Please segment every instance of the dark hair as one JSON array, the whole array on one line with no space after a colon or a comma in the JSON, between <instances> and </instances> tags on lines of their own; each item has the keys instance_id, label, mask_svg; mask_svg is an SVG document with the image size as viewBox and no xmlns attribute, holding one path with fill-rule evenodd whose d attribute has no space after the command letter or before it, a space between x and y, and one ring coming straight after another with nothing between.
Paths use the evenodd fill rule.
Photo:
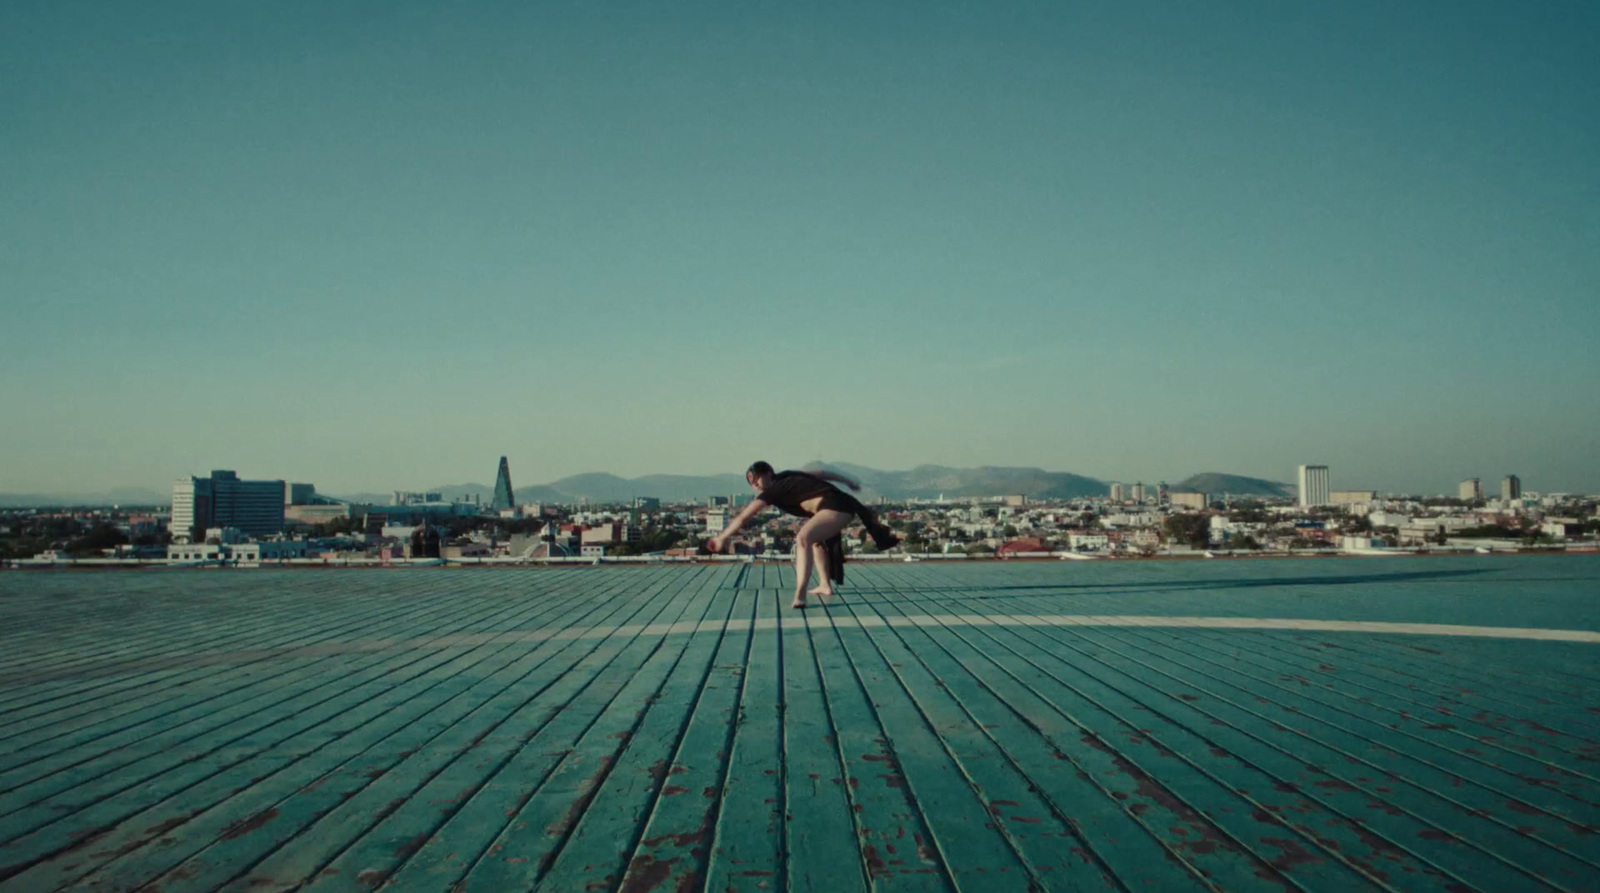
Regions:
<instances>
[{"instance_id":1,"label":"dark hair","mask_svg":"<svg viewBox=\"0 0 1600 893\"><path fill-rule=\"evenodd\" d=\"M758 476L771 475L775 473L773 467L767 461L756 461L750 465L747 471L747 476L752 475Z\"/></svg>"}]
</instances>

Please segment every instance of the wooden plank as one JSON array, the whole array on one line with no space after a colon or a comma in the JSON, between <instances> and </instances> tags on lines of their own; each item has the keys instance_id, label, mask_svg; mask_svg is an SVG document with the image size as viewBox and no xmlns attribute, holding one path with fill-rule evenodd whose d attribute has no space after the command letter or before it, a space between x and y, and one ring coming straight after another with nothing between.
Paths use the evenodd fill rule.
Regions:
<instances>
[{"instance_id":1,"label":"wooden plank","mask_svg":"<svg viewBox=\"0 0 1600 893\"><path fill-rule=\"evenodd\" d=\"M517 747L532 731L525 725L550 712L550 703L538 701L553 689L604 646L604 639L545 639L512 667L517 674L463 716L430 714L427 727L388 767L378 766L377 778L347 794L338 790L298 811L313 817L302 833L288 833L275 850L222 889L256 891L290 889L322 872L338 856L452 766L477 760L496 750ZM658 609L657 598L680 578L661 578L647 588L609 587L585 598L585 607L566 621L566 629L580 629L596 625L613 628L634 619L640 611ZM345 764L366 776L374 773L369 763ZM321 795L329 784L301 794ZM463 784L470 780L471 771L462 771ZM342 773L334 773L335 787Z\"/></svg>"},{"instance_id":2,"label":"wooden plank","mask_svg":"<svg viewBox=\"0 0 1600 893\"><path fill-rule=\"evenodd\" d=\"M534 648L515 642L485 643L470 653L485 655L478 663L413 698L358 733L348 733L250 788L212 811L218 819L230 814L271 815L271 820L239 834L235 825L217 829L200 821L184 825L183 836L212 842L155 880L165 891L217 889L342 804L394 770L402 761L423 748L439 748L445 732L457 726L483 722L492 714L483 707L515 686L533 680L536 669L547 679L560 672L562 664L545 667L555 650L545 650L548 641ZM256 891L286 882L283 874L252 873L246 882ZM313 865L293 881L299 881L314 870ZM458 754L471 744L466 740L454 752ZM574 620L586 615L574 612L567 617Z\"/></svg>"},{"instance_id":3,"label":"wooden plank","mask_svg":"<svg viewBox=\"0 0 1600 893\"><path fill-rule=\"evenodd\" d=\"M381 883L444 827L455 851L467 865L485 850L551 771L568 754L606 705L622 691L659 649L660 637L643 637L636 631L611 633L574 667L470 750L470 757L454 761L330 862L307 885L307 889L347 887L351 877L362 883ZM659 597L649 610L653 617L670 610L674 618L685 607L679 592L684 577L669 595Z\"/></svg>"},{"instance_id":4,"label":"wooden plank","mask_svg":"<svg viewBox=\"0 0 1600 893\"><path fill-rule=\"evenodd\" d=\"M542 777L517 804L493 812L497 799L471 800L444 829L394 872L389 881L402 888L452 883L463 890L508 890L531 887L570 837L573 825L618 766L620 757L637 735L641 724L683 657L683 640L644 634L641 640L655 648L640 671L609 700L590 694L574 702L571 711L589 715L589 724L565 753L533 761ZM702 595L715 582L697 574L653 622L667 623L701 617L709 606ZM447 831L462 824L500 829L483 850L462 849Z\"/></svg>"},{"instance_id":5,"label":"wooden plank","mask_svg":"<svg viewBox=\"0 0 1600 893\"><path fill-rule=\"evenodd\" d=\"M668 647L683 645L675 665L645 707L642 719L626 738L607 775L571 827L570 836L538 864L531 862L514 863L504 857L487 857L471 870L466 886L481 889L511 889L537 885L550 890L616 889L627 869L636 844L656 802L663 796L683 796L689 791L676 780L685 770L673 762L696 702L709 674L722 634L708 630L705 634L671 635ZM720 584L716 576L707 575L707 586L696 595L696 602L706 605L698 626L719 628L726 624L736 591Z\"/></svg>"},{"instance_id":6,"label":"wooden plank","mask_svg":"<svg viewBox=\"0 0 1600 893\"><path fill-rule=\"evenodd\" d=\"M784 796L781 773L783 735L781 661L781 630L760 628L763 622L779 622L781 590L760 590L756 597L755 623L735 732L733 737L706 883L706 889L763 890L777 889L783 882Z\"/></svg>"},{"instance_id":7,"label":"wooden plank","mask_svg":"<svg viewBox=\"0 0 1600 893\"><path fill-rule=\"evenodd\" d=\"M255 842L255 837L240 843L252 817L281 815L280 798L311 784L344 760L400 732L412 731L412 722L460 687L448 684L499 648L484 646L470 650L450 649L434 654L407 674L388 681L388 690L348 689L320 709L292 715L271 730L278 744L173 793L134 821L124 821L96 841L96 853L112 857L101 862L86 882L109 882L110 878L145 877L180 862L215 839L224 853ZM43 878L55 872L84 872L77 856L39 865L30 873ZM253 746L246 740L239 745L248 754ZM292 737L283 737L284 730L298 730Z\"/></svg>"},{"instance_id":8,"label":"wooden plank","mask_svg":"<svg viewBox=\"0 0 1600 893\"><path fill-rule=\"evenodd\" d=\"M159 601L141 606L144 628L106 627L95 623L93 614L46 653L31 655L0 677L0 685L22 685L14 697L7 697L0 710L10 710L46 699L67 698L94 691L107 680L119 680L143 672L142 668L170 666L192 670L200 657L312 645L368 632L385 623L429 613L448 616L436 602L413 596L427 591L422 580L385 587L386 610L369 598L353 598L342 593L337 580L329 576L305 598L285 597L279 590L257 591L242 583L243 592L231 592L224 611L208 604L203 614L194 612L193 604L175 604L167 611ZM240 600L260 607L241 616L236 607ZM298 582L313 579L301 573L293 576Z\"/></svg>"},{"instance_id":9,"label":"wooden plank","mask_svg":"<svg viewBox=\"0 0 1600 893\"><path fill-rule=\"evenodd\" d=\"M1493 791L1478 780L1491 773L1464 767L1460 776L1439 765L1449 754L1435 753L1435 760L1408 759L1390 743L1397 735L1393 726L1354 723L1345 715L1320 716L1310 700L1291 687L1232 674L1186 672L1168 673L1139 659L1133 671L1148 669L1160 676L1139 681L1174 699L1170 712L1200 714L1212 743L1273 778L1273 790L1297 793L1297 800L1281 804L1265 791L1255 797L1288 824L1335 843L1345 856L1371 850L1361 863L1370 869L1417 875L1412 884L1433 882L1442 888L1467 877L1515 887L1536 879L1557 886L1600 872L1600 867L1561 845L1584 826L1557 822L1530 806L1518 814L1523 826L1515 828L1491 814L1514 796ZM1311 823L1298 802L1312 802L1344 820ZM1187 660L1164 652L1147 656L1187 667ZM1224 777L1228 764L1212 767ZM1106 664L1115 666L1117 654L1106 657Z\"/></svg>"},{"instance_id":10,"label":"wooden plank","mask_svg":"<svg viewBox=\"0 0 1600 893\"><path fill-rule=\"evenodd\" d=\"M987 805L978 801L960 778L959 769L946 753L936 733L900 685L889 662L880 654L867 631L838 630L863 688L871 699L889 743L889 759L877 771L854 769L852 775L865 783L905 787L911 791L958 889L1027 889L1034 880L991 818ZM857 755L862 761L872 762L871 752Z\"/></svg>"},{"instance_id":11,"label":"wooden plank","mask_svg":"<svg viewBox=\"0 0 1600 893\"><path fill-rule=\"evenodd\" d=\"M784 780L788 813L786 823L787 883L790 890L850 891L867 889L868 883L833 722L809 622L818 612L808 611L789 616L800 622L786 622L781 633L784 687ZM881 856L889 868L897 868L918 860L913 846L899 853L896 843Z\"/></svg>"},{"instance_id":12,"label":"wooden plank","mask_svg":"<svg viewBox=\"0 0 1600 893\"><path fill-rule=\"evenodd\" d=\"M363 652L342 653L334 648L325 657L272 654L207 668L204 683L183 688L181 694L201 696L174 698L166 687L142 689L120 698L118 709L93 714L78 728L56 724L33 723L39 734L30 742L13 738L11 751L0 760L0 768L6 778L34 777L61 762L47 759L90 744L120 748L153 730L167 729L187 717L204 716L214 706L231 704L255 693L270 692L305 676L325 675L324 666L359 659ZM471 610L436 602L420 615L402 614L368 626L365 636L379 640L421 624L428 634L464 628L473 621L488 622L504 606L488 603Z\"/></svg>"},{"instance_id":13,"label":"wooden plank","mask_svg":"<svg viewBox=\"0 0 1600 893\"><path fill-rule=\"evenodd\" d=\"M1197 876L1228 890L1279 889L1288 880L1263 856L1241 841L1239 834L1253 832L1253 827L1225 827L1226 816L1208 813L1183 792L1191 785L1182 777L1160 780L1143 759L1119 750L1119 743L1140 732L1138 727L1089 692L1045 671L1039 662L1050 657L1019 638L1012 628L970 627L959 634L1000 669L1010 682L984 681L991 689L1003 684L1005 697L1027 715L1052 748L1083 769L1092 781L1128 806L1141 826ZM1081 673L1065 668L1076 682Z\"/></svg>"},{"instance_id":14,"label":"wooden plank","mask_svg":"<svg viewBox=\"0 0 1600 893\"><path fill-rule=\"evenodd\" d=\"M970 809L1041 890L1104 882L1149 889L1584 889L1600 862L1588 843L1600 805L1600 773L1588 772L1600 732L1593 645L1455 638L1093 625L1095 615L1321 618L1415 622L1447 602L1463 624L1504 623L1509 584L1541 624L1592 627L1593 562L1504 562L1496 586L1456 591L1454 563L1410 562L1397 574L1350 562L1083 564L853 565L841 607L789 612L787 566L182 575L104 574L0 575L0 766L11 747L14 811L0 815L0 865L26 846L40 847L19 873L0 877L2 893L76 887L249 891L495 881L543 889L941 889L996 886L973 869L972 834L952 834L951 807ZM500 837L545 857L545 868L467 872ZM764 853L766 875L730 871L746 845ZM673 624L733 602L732 622ZM510 829L516 817L487 808L497 798L541 828ZM736 752L762 773L733 782ZM216 716L238 703L229 691L258 696L252 709ZM600 774L557 772L606 759ZM63 615L64 605L120 619ZM308 643L315 648L293 656L273 648Z\"/></svg>"},{"instance_id":15,"label":"wooden plank","mask_svg":"<svg viewBox=\"0 0 1600 893\"><path fill-rule=\"evenodd\" d=\"M1194 886L1195 877L1168 861L1166 852L1142 835L1133 834L1133 856L1110 863L1105 851L1124 848L1120 840L1109 840L1104 826L1114 823L1121 837L1128 836L1128 818L1113 800L1080 778L1074 768L992 692L975 679L970 666L948 651L946 641L956 637L936 634L939 627L890 627L873 636L886 660L929 721L979 801L987 805L995 823L1027 866L1035 884L1075 889L1119 889L1126 880L1170 890ZM884 617L903 616L904 600L886 599L872 605ZM1084 829L1086 821L1096 825L1092 833Z\"/></svg>"},{"instance_id":16,"label":"wooden plank","mask_svg":"<svg viewBox=\"0 0 1600 893\"><path fill-rule=\"evenodd\" d=\"M721 635L711 671L705 681L669 770L668 786L656 802L630 858L619 889L631 891L703 889L723 794L733 737L737 724L753 637L749 626ZM730 619L754 619L758 594L756 590L736 589Z\"/></svg>"},{"instance_id":17,"label":"wooden plank","mask_svg":"<svg viewBox=\"0 0 1600 893\"><path fill-rule=\"evenodd\" d=\"M0 852L8 874L62 849L62 839L79 842L65 849L75 849L90 838L103 846L118 821L236 766L273 745L331 720L346 718L375 694L390 690L452 658L452 653L424 650L416 653L372 656L367 669L347 678L325 676L297 692L298 699L280 698L274 704L282 713L253 711L234 725L202 724L203 733L191 739L173 734L158 738L165 751L143 741L137 749L149 767L143 773L115 772L102 777L78 767L76 785L57 782L61 794L7 817L7 827L17 831ZM356 687L367 682L379 687L367 692Z\"/></svg>"},{"instance_id":18,"label":"wooden plank","mask_svg":"<svg viewBox=\"0 0 1600 893\"><path fill-rule=\"evenodd\" d=\"M808 612L815 660L826 691L826 702L834 727L830 740L843 773L846 795L850 803L859 853L856 866L875 891L954 890L943 852L931 831L922 807L906 784L889 784L886 777L900 775L890 737L843 641L846 636L863 637L859 629L846 633Z\"/></svg>"},{"instance_id":19,"label":"wooden plank","mask_svg":"<svg viewBox=\"0 0 1600 893\"><path fill-rule=\"evenodd\" d=\"M287 656L275 653L208 668L202 676L203 685L185 690L188 695L197 689L206 693L200 698L172 699L169 686L143 688L117 698L113 709L92 711L78 722L56 723L31 722L27 731L8 740L0 764L0 778L30 777L60 762L46 759L88 744L101 743L118 748L131 739L135 741L148 724L161 728L182 720L184 716L204 715L212 709L206 705L233 703L255 692L268 691L303 674L306 667L350 658L336 653L324 658ZM464 618L484 617L491 608L468 613L457 607L453 613L440 604L425 612L459 625ZM415 623L418 618L408 615L377 625L370 633L377 638ZM265 661L271 661L264 673L251 671ZM326 638L320 635L309 640L311 645Z\"/></svg>"},{"instance_id":20,"label":"wooden plank","mask_svg":"<svg viewBox=\"0 0 1600 893\"><path fill-rule=\"evenodd\" d=\"M475 862L463 857L457 865L447 858L456 841L434 840L392 876L395 883L403 887L460 879L460 889L497 890L529 886L545 871L568 840L575 825L619 763L620 758L683 657L683 637L642 636L651 649L643 665L616 692L591 692L573 706L575 711L590 716L580 735L560 754L535 754L518 773L539 778L514 809L494 810L502 798L475 798L452 820L453 824L496 821L500 831ZM709 604L698 596L701 589L691 588L683 599L662 614L658 622L701 619Z\"/></svg>"}]
</instances>

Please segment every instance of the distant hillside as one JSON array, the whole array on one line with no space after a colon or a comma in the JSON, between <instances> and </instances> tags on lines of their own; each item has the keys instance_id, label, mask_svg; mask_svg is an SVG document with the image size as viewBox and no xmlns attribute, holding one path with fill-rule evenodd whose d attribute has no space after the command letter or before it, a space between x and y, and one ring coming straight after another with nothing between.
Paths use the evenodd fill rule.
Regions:
<instances>
[{"instance_id":1,"label":"distant hillside","mask_svg":"<svg viewBox=\"0 0 1600 893\"><path fill-rule=\"evenodd\" d=\"M567 477L549 483L549 489L565 495L568 503L581 497L592 503L616 503L629 502L635 497L653 497L668 501L704 500L707 496L737 494L749 490L742 473L699 476L658 474L629 479L606 473L586 473Z\"/></svg>"},{"instance_id":2,"label":"distant hillside","mask_svg":"<svg viewBox=\"0 0 1600 893\"><path fill-rule=\"evenodd\" d=\"M445 502L471 499L474 495L484 504L491 503L493 495L493 486L473 483L435 486L413 492L438 493ZM538 502L564 502L573 501L572 497L546 486L533 485L525 487L516 486L513 478L513 493L519 504ZM356 504L389 505L394 493L360 492L356 493L332 495L338 499Z\"/></svg>"},{"instance_id":3,"label":"distant hillside","mask_svg":"<svg viewBox=\"0 0 1600 893\"><path fill-rule=\"evenodd\" d=\"M811 462L805 469L828 468L860 480L863 498L918 499L984 497L1020 494L1037 499L1065 499L1107 495L1108 485L1096 479L1064 472L1053 472L1031 467L996 467L960 468L926 465L903 471L888 471L842 462ZM631 479L604 472L577 474L541 485L512 485L517 502L625 504L635 497L652 497L667 501L704 500L707 496L737 495L749 492L741 472L706 475L653 474ZM110 493L67 497L24 495L0 495L0 505L44 505L167 504L171 496L148 491L121 490ZM483 504L492 501L493 487L478 482L427 487L425 492L437 492L447 502L476 496ZM327 495L353 503L388 505L392 492L356 492ZM1223 475L1199 475L1189 481L1216 478L1278 488L1276 483ZM1230 492L1255 492L1236 488Z\"/></svg>"},{"instance_id":4,"label":"distant hillside","mask_svg":"<svg viewBox=\"0 0 1600 893\"><path fill-rule=\"evenodd\" d=\"M863 493L870 497L881 496L893 499L915 498L930 499L939 497L958 498L1019 494L1038 499L1064 499L1107 495L1108 485L1099 480L1064 472L1051 472L1029 467L1003 467L953 468L926 464L906 471L884 471L846 463L813 462L807 468L828 468L857 478L863 486Z\"/></svg>"},{"instance_id":5,"label":"distant hillside","mask_svg":"<svg viewBox=\"0 0 1600 893\"><path fill-rule=\"evenodd\" d=\"M1291 485L1250 477L1212 472L1194 475L1172 486L1172 491L1191 492L1286 498L1295 496L1295 488Z\"/></svg>"},{"instance_id":6,"label":"distant hillside","mask_svg":"<svg viewBox=\"0 0 1600 893\"><path fill-rule=\"evenodd\" d=\"M970 469L922 466L906 471L887 471L846 463L812 462L805 469L828 468L860 480L863 498L885 497L889 499L986 496L1021 494L1040 499L1105 495L1108 487L1103 482L1074 474L1030 468L985 467ZM514 487L518 502L549 502L572 503L582 499L595 504L630 502L634 497L653 497L668 501L702 500L713 495L738 495L749 491L741 472L701 476L658 474L629 479L600 471L565 477L541 486ZM475 484L432 489L446 492L447 498L471 492ZM485 501L492 495L489 487L476 487Z\"/></svg>"}]
</instances>

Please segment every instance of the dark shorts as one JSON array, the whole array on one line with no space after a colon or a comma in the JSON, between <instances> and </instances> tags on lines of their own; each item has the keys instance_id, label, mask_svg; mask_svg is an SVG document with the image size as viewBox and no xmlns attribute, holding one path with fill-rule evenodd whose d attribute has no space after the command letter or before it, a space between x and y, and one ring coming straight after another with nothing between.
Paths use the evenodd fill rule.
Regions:
<instances>
[{"instance_id":1,"label":"dark shorts","mask_svg":"<svg viewBox=\"0 0 1600 893\"><path fill-rule=\"evenodd\" d=\"M854 515L859 514L860 504L854 497L839 491L833 491L822 494L818 510L830 510L839 511Z\"/></svg>"}]
</instances>

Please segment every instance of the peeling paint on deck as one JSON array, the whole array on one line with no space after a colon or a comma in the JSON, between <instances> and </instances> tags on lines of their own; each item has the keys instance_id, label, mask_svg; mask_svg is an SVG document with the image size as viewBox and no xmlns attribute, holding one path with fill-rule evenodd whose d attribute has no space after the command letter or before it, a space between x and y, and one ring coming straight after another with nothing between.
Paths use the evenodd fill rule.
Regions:
<instances>
[{"instance_id":1,"label":"peeling paint on deck","mask_svg":"<svg viewBox=\"0 0 1600 893\"><path fill-rule=\"evenodd\" d=\"M267 571L227 575L58 572L0 575L0 892L67 889L252 890L395 888L485 890L1215 889L1600 890L1600 560L1575 556L1537 560L1161 563L853 567L843 597L826 609L788 610L789 569L762 565L363 574Z\"/></svg>"}]
</instances>

